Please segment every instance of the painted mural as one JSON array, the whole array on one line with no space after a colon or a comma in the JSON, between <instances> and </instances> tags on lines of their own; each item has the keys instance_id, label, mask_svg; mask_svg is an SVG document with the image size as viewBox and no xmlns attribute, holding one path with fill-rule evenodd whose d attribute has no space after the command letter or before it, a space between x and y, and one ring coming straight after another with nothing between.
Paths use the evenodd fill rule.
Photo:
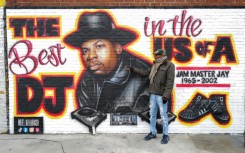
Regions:
<instances>
[{"instance_id":1,"label":"painted mural","mask_svg":"<svg viewBox=\"0 0 245 153\"><path fill-rule=\"evenodd\" d=\"M201 132L205 127L207 132L224 132L241 131L245 129L237 124L243 120L244 109L244 63L240 62L245 56L242 56L244 35L240 34L244 31L244 24L232 24L236 22L242 22L242 18L232 18L238 14L245 15L245 10L219 9L155 9L146 10L141 9L141 13L136 9L19 9L7 9L7 37L9 88L9 103L10 129L11 133L29 133L30 129L43 129L37 133L122 133L137 133L148 132L149 126L149 105L148 78L130 72L127 67L135 67L146 70L150 68L154 59L152 54L154 50L161 48L166 50L168 59L176 65L175 84L169 103L168 114L171 133ZM40 124L23 124L24 119L28 123L28 118L40 122ZM156 127L161 131L161 119L159 115ZM243 96L239 97L236 90L240 90Z\"/></svg>"}]
</instances>

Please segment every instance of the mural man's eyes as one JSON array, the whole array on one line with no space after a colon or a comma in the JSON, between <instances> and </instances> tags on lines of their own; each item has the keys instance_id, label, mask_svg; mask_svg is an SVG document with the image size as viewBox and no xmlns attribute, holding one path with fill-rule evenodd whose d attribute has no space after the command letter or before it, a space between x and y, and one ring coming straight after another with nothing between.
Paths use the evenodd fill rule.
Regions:
<instances>
[{"instance_id":1,"label":"mural man's eyes","mask_svg":"<svg viewBox=\"0 0 245 153\"><path fill-rule=\"evenodd\" d=\"M83 56L84 55L85 55L90 51L87 49L82 49Z\"/></svg>"},{"instance_id":2,"label":"mural man's eyes","mask_svg":"<svg viewBox=\"0 0 245 153\"><path fill-rule=\"evenodd\" d=\"M96 44L96 49L101 49L105 47L105 45L103 44L98 44L97 46Z\"/></svg>"}]
</instances>

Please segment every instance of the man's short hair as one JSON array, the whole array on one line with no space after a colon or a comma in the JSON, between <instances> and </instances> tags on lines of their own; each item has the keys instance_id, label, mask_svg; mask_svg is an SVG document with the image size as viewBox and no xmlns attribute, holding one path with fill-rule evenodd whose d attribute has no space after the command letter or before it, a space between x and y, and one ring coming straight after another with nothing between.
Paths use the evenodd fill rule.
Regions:
<instances>
[{"instance_id":1,"label":"man's short hair","mask_svg":"<svg viewBox=\"0 0 245 153\"><path fill-rule=\"evenodd\" d=\"M166 50L162 49L156 49L158 50L154 51L154 55L166 55Z\"/></svg>"}]
</instances>

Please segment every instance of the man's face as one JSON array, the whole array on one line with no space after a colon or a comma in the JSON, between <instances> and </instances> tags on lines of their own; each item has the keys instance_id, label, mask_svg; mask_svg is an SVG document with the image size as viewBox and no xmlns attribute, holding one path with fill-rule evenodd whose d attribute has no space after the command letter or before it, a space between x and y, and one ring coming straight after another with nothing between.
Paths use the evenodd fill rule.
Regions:
<instances>
[{"instance_id":1,"label":"man's face","mask_svg":"<svg viewBox=\"0 0 245 153\"><path fill-rule=\"evenodd\" d=\"M157 59L158 59L165 56L166 55L161 54L163 55L155 55L154 53L154 58Z\"/></svg>"},{"instance_id":2,"label":"man's face","mask_svg":"<svg viewBox=\"0 0 245 153\"><path fill-rule=\"evenodd\" d=\"M122 50L121 45L117 43L116 44L106 39L92 39L83 43L81 46L82 53L82 57L85 63L87 68L91 70L95 75L107 75L111 73L115 69L118 64L119 60L119 55L121 54Z\"/></svg>"}]
</instances>

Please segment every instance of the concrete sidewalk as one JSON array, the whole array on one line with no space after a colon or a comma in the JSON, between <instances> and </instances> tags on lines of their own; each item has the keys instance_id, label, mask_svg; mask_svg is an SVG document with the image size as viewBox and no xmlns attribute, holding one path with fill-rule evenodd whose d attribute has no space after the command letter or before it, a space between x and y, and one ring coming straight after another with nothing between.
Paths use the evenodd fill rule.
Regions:
<instances>
[{"instance_id":1,"label":"concrete sidewalk","mask_svg":"<svg viewBox=\"0 0 245 153\"><path fill-rule=\"evenodd\" d=\"M44 135L12 135L2 134L0 137L0 153L164 153L218 153L245 153L244 140L244 135L214 134L199 135L195 134L170 134L170 142L166 145L160 144L160 142L162 135L159 134L157 138L147 142L143 140L145 134L100 134L94 135L88 134Z\"/></svg>"}]
</instances>

